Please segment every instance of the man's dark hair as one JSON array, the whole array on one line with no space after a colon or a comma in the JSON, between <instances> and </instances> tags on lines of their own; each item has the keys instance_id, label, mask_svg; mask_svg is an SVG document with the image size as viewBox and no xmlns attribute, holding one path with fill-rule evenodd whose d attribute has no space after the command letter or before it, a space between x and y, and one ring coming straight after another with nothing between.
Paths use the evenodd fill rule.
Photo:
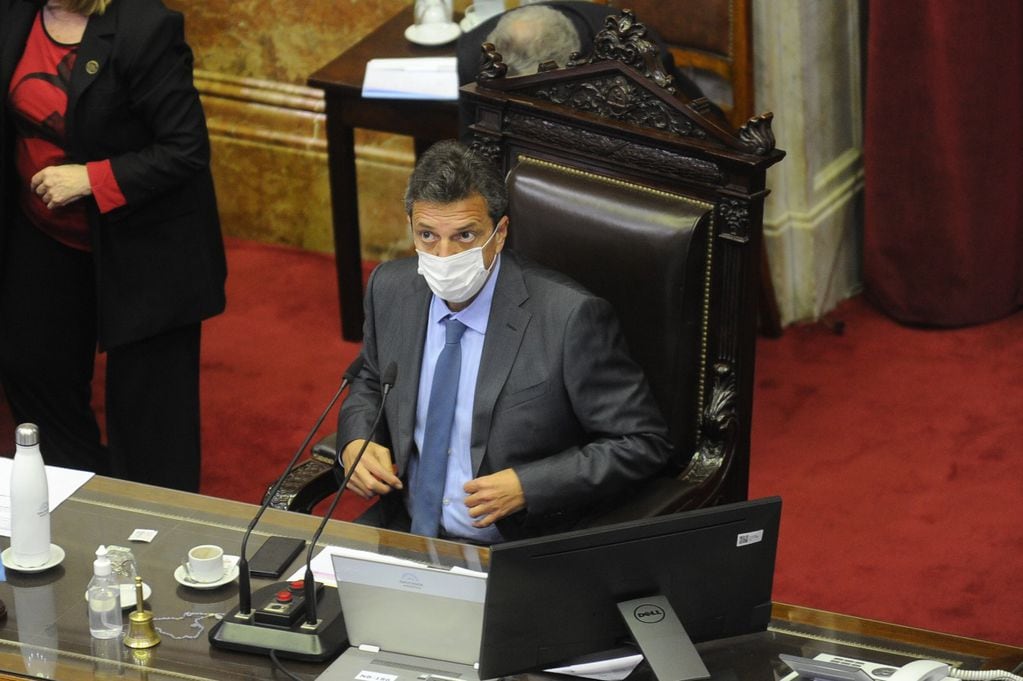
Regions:
<instances>
[{"instance_id":1,"label":"man's dark hair","mask_svg":"<svg viewBox=\"0 0 1023 681\"><path fill-rule=\"evenodd\" d=\"M507 189L496 164L468 147L454 140L446 140L434 144L419 159L409 179L405 195L405 211L411 218L413 203L426 202L445 204L456 202L479 193L486 201L488 213L495 226L504 215L507 207Z\"/></svg>"}]
</instances>

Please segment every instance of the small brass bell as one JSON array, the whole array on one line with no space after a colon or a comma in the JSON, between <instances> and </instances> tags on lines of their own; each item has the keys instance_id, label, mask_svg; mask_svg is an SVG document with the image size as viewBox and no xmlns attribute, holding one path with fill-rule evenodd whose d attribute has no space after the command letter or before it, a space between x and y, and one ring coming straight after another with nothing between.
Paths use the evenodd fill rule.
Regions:
<instances>
[{"instance_id":1,"label":"small brass bell","mask_svg":"<svg viewBox=\"0 0 1023 681\"><path fill-rule=\"evenodd\" d=\"M129 630L124 639L124 644L130 648L139 649L151 648L159 644L161 640L155 629L152 612L143 609L143 591L142 580L141 576L135 576L136 596L136 610L129 614Z\"/></svg>"}]
</instances>

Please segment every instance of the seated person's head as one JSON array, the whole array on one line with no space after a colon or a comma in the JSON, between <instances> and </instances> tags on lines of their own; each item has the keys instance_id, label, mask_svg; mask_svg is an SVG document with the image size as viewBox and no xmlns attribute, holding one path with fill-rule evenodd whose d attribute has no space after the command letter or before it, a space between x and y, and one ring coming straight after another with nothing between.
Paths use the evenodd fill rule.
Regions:
<instances>
[{"instance_id":1,"label":"seated person's head","mask_svg":"<svg viewBox=\"0 0 1023 681\"><path fill-rule=\"evenodd\" d=\"M503 248L507 232L508 219L505 215L508 200L506 186L495 164L457 141L444 141L434 145L420 158L409 180L405 197L405 208L408 215L414 244L419 255L420 271L435 294L447 302L452 310L462 309L477 294L489 275L497 255Z\"/></svg>"},{"instance_id":2,"label":"seated person's head","mask_svg":"<svg viewBox=\"0 0 1023 681\"><path fill-rule=\"evenodd\" d=\"M529 75L536 73L539 65L545 62L552 61L564 67L572 53L581 51L580 38L571 20L558 10L540 5L532 5L505 13L485 41L493 44L508 68L507 76Z\"/></svg>"},{"instance_id":3,"label":"seated person's head","mask_svg":"<svg viewBox=\"0 0 1023 681\"><path fill-rule=\"evenodd\" d=\"M446 140L434 144L418 160L408 182L405 195L405 210L411 219L416 204L429 203L445 205L459 202L477 195L484 200L488 217L495 225L504 217L508 201L507 189L496 164L468 147L454 140Z\"/></svg>"}]
</instances>

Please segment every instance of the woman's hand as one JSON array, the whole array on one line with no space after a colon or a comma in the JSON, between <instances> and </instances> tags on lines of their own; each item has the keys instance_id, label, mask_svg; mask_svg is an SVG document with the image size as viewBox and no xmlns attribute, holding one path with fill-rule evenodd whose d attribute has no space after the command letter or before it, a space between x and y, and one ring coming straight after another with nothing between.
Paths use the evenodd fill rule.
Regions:
<instances>
[{"instance_id":1,"label":"woman's hand","mask_svg":"<svg viewBox=\"0 0 1023 681\"><path fill-rule=\"evenodd\" d=\"M90 195L92 192L87 170L85 165L58 165L45 168L34 175L31 180L31 188L42 200L49 209L65 206L83 197Z\"/></svg>"}]
</instances>

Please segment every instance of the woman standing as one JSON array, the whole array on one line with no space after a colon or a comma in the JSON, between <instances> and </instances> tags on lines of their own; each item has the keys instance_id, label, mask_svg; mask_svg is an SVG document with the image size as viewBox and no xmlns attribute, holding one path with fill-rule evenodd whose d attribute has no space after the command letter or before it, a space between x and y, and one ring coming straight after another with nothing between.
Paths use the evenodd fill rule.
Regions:
<instances>
[{"instance_id":1,"label":"woman standing","mask_svg":"<svg viewBox=\"0 0 1023 681\"><path fill-rule=\"evenodd\" d=\"M226 267L209 162L209 144L205 118L192 79L192 52L184 41L182 16L153 0L0 0L0 87L5 99L0 119L0 373L16 421L38 423L46 462L179 489L199 489L199 354L201 321L223 311ZM104 449L89 399L96 346L107 353L106 414L108 447Z\"/></svg>"}]
</instances>

